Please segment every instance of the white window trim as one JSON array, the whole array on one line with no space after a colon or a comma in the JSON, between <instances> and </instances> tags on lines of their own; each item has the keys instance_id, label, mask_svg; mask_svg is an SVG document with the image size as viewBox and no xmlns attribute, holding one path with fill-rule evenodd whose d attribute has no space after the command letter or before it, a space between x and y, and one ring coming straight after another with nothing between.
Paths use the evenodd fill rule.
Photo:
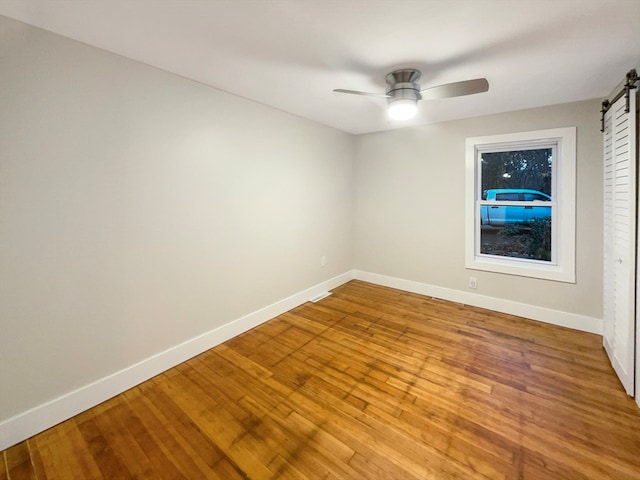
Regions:
<instances>
[{"instance_id":1,"label":"white window trim","mask_svg":"<svg viewBox=\"0 0 640 480\"><path fill-rule=\"evenodd\" d=\"M575 200L576 162L576 127L552 129L478 137L466 138L466 165L465 184L466 192L465 225L465 266L469 269L488 271L571 283L575 283L575 222L576 204ZM481 197L478 181L478 151L493 148L499 149L506 144L515 144L528 145L540 143L557 143L558 159L554 158L554 191L552 196L555 204L552 229L556 232L557 243L553 245L553 255L552 262L543 262L484 255L479 255L479 212L478 201Z\"/></svg>"}]
</instances>

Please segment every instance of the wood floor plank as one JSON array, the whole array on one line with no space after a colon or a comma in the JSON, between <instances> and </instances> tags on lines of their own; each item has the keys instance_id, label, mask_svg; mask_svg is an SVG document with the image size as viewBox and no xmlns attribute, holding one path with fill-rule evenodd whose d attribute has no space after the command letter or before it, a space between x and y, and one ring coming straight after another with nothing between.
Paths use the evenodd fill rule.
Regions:
<instances>
[{"instance_id":1,"label":"wood floor plank","mask_svg":"<svg viewBox=\"0 0 640 480\"><path fill-rule=\"evenodd\" d=\"M6 450L0 453L0 480L7 480L8 476L8 472L6 460Z\"/></svg>"},{"instance_id":2,"label":"wood floor plank","mask_svg":"<svg viewBox=\"0 0 640 480\"><path fill-rule=\"evenodd\" d=\"M240 420L235 418L224 409L202 386L197 383L197 377L193 376L189 368L182 368L183 375L174 376L170 381L179 388L172 391L167 389L167 385L162 385L166 393L171 396L177 405L188 414L192 421L197 424L200 430L224 452L227 461L232 465L236 465L247 477L259 479L272 478L272 473L256 455L252 448L257 442L244 428Z\"/></svg>"},{"instance_id":3,"label":"wood floor plank","mask_svg":"<svg viewBox=\"0 0 640 480\"><path fill-rule=\"evenodd\" d=\"M37 476L38 480L45 478L101 479L105 478L101 472L96 458L77 425L76 420L80 418L87 418L83 415L63 423L40 434L27 442L32 446L31 452L34 459L34 463L38 469Z\"/></svg>"},{"instance_id":4,"label":"wood floor plank","mask_svg":"<svg viewBox=\"0 0 640 480\"><path fill-rule=\"evenodd\" d=\"M27 442L23 442L6 450L4 457L6 464L5 470L8 478L16 480L30 479L35 477L35 472Z\"/></svg>"},{"instance_id":5,"label":"wood floor plank","mask_svg":"<svg viewBox=\"0 0 640 480\"><path fill-rule=\"evenodd\" d=\"M0 480L31 479L205 479L450 480L640 480L640 410L624 392L602 349L602 337L354 280L335 289L332 295L316 303L307 303L190 360L118 396L5 451L0 455Z\"/></svg>"},{"instance_id":6,"label":"wood floor plank","mask_svg":"<svg viewBox=\"0 0 640 480\"><path fill-rule=\"evenodd\" d=\"M134 397L128 397L129 403L133 411L139 420L138 436L142 447L149 457L149 442L153 443L151 447L154 451L150 459L159 463L155 465L162 465L163 458L171 462L180 473L174 477L190 479L206 477L210 472L210 468L193 449L189 448L188 444L168 418L149 401L146 395L138 395ZM172 472L174 468L162 469L163 476Z\"/></svg>"}]
</instances>

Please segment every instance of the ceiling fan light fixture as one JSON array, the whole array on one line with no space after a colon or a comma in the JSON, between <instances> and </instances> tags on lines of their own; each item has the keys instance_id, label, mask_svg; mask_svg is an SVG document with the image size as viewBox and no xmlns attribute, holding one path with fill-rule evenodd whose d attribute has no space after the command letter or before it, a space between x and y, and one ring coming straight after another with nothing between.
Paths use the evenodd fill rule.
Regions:
<instances>
[{"instance_id":1,"label":"ceiling fan light fixture","mask_svg":"<svg viewBox=\"0 0 640 480\"><path fill-rule=\"evenodd\" d=\"M401 121L408 120L412 118L416 115L417 111L417 100L409 98L400 98L400 99L389 100L388 110L388 114L391 119Z\"/></svg>"},{"instance_id":2,"label":"ceiling fan light fixture","mask_svg":"<svg viewBox=\"0 0 640 480\"><path fill-rule=\"evenodd\" d=\"M415 116L417 112L417 102L421 99L420 88L415 82L421 74L416 70L399 70L387 75L386 80L389 85L386 90L388 106L388 114L391 119L401 121L406 121ZM412 80L398 83L391 83L398 80Z\"/></svg>"}]
</instances>

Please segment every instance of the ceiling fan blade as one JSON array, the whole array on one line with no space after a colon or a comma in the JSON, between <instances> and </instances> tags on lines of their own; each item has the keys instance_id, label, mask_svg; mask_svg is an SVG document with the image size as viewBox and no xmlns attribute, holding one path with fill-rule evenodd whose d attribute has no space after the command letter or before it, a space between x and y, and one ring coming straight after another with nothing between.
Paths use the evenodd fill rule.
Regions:
<instances>
[{"instance_id":1,"label":"ceiling fan blade","mask_svg":"<svg viewBox=\"0 0 640 480\"><path fill-rule=\"evenodd\" d=\"M381 94L373 93L358 91L342 89L334 89L333 91L338 93L353 94L355 95L372 96L384 98L388 98L389 96L385 94Z\"/></svg>"},{"instance_id":2,"label":"ceiling fan blade","mask_svg":"<svg viewBox=\"0 0 640 480\"><path fill-rule=\"evenodd\" d=\"M451 83L428 88L421 91L422 99L438 99L482 93L488 91L489 87L489 84L485 77L475 79Z\"/></svg>"}]
</instances>

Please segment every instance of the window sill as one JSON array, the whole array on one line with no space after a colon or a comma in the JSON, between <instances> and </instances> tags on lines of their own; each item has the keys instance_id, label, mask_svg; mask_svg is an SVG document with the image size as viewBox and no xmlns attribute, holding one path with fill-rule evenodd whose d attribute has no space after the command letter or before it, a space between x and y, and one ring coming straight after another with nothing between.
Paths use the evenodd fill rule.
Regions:
<instances>
[{"instance_id":1,"label":"window sill","mask_svg":"<svg viewBox=\"0 0 640 480\"><path fill-rule=\"evenodd\" d=\"M570 283L575 283L575 270L564 269L557 265L528 260L520 260L509 258L504 260L493 257L480 255L473 258L467 259L465 267L468 269L485 271L527 277Z\"/></svg>"}]
</instances>

